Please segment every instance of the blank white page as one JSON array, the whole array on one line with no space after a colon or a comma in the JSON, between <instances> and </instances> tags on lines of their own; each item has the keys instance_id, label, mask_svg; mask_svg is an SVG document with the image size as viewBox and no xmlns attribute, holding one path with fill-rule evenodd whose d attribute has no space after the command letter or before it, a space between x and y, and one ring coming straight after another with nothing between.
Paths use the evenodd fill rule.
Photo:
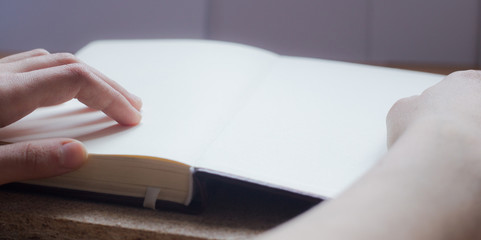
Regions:
<instances>
[{"instance_id":1,"label":"blank white page","mask_svg":"<svg viewBox=\"0 0 481 240\"><path fill-rule=\"evenodd\" d=\"M248 92L258 82L257 77L263 73L277 56L267 51L232 43L196 40L118 40L93 42L78 52L77 56L119 83L128 90L142 98L144 106L142 110L143 118L141 123L134 127L122 127L101 112L89 110L75 100L63 105L39 109L27 117L18 122L0 130L0 139L4 141L17 141L50 137L73 137L83 141L90 153L140 155L162 157L192 164L219 133L226 123L238 109L239 104L243 103Z\"/></svg>"},{"instance_id":2,"label":"blank white page","mask_svg":"<svg viewBox=\"0 0 481 240\"><path fill-rule=\"evenodd\" d=\"M230 174L276 186L323 197L333 197L362 175L386 150L385 138L386 132L385 117L392 104L398 99L420 93L426 88L441 80L442 76L438 75L322 60L288 57L283 57L277 61L240 111L200 159L197 166Z\"/></svg>"}]
</instances>

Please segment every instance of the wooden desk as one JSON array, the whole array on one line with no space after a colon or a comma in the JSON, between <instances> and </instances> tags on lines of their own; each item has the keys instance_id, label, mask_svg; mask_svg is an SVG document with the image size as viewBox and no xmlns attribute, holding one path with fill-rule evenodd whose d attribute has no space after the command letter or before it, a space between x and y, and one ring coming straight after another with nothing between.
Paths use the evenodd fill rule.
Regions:
<instances>
[{"instance_id":1,"label":"wooden desk","mask_svg":"<svg viewBox=\"0 0 481 240\"><path fill-rule=\"evenodd\" d=\"M432 73L447 75L453 72L463 70L474 69L478 69L479 71L479 67L471 66L449 66L427 65L419 65L399 64L374 64L374 65L386 67L402 69L409 70L425 72Z\"/></svg>"},{"instance_id":2,"label":"wooden desk","mask_svg":"<svg viewBox=\"0 0 481 240\"><path fill-rule=\"evenodd\" d=\"M162 211L119 205L91 202L46 195L23 192L17 192L0 188L0 239L147 239L241 239L250 238L282 223L307 210L313 204L299 200L266 192L257 191L242 186L226 183L222 183L211 193L208 205L203 213L196 215L192 215L174 212Z\"/></svg>"}]
</instances>

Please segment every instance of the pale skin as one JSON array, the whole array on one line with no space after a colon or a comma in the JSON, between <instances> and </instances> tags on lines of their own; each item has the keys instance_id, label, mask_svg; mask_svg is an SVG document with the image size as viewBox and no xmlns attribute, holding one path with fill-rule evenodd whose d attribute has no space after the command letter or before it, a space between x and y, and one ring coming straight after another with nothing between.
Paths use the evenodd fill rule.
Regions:
<instances>
[{"instance_id":1,"label":"pale skin","mask_svg":"<svg viewBox=\"0 0 481 240\"><path fill-rule=\"evenodd\" d=\"M89 107L103 111L107 115L122 125L137 125L141 118L140 110L142 105L141 99L130 93L115 82L93 68L82 62L73 55L68 53L51 54L42 48L13 55L0 59L0 127L6 126L20 119L40 107L59 104L75 98ZM55 176L77 169L86 161L87 153L82 143L75 140L62 138L63 139L49 139L18 143L0 146L0 184L17 181Z\"/></svg>"},{"instance_id":2,"label":"pale skin","mask_svg":"<svg viewBox=\"0 0 481 240\"><path fill-rule=\"evenodd\" d=\"M438 84L426 90L420 95L400 100L392 108L387 117L388 139L389 152L369 171L357 182L336 198L313 208L309 212L258 238L263 240L272 239L409 239L481 239L481 71L465 71L451 74Z\"/></svg>"},{"instance_id":3,"label":"pale skin","mask_svg":"<svg viewBox=\"0 0 481 240\"><path fill-rule=\"evenodd\" d=\"M297 218L259 237L259 239L481 239L481 73L477 71L466 71L452 74L438 84L428 89L420 95L400 100L393 107L387 117L389 151L373 168L341 195L314 208ZM39 107L53 105L76 98L88 106L100 110L123 125L136 125L140 120L141 101L104 75L80 61L70 54L51 54L44 50L34 50L0 59L0 127L13 123ZM86 151L81 143L72 139L48 139L0 146L0 184L16 181L59 175L79 168L86 159Z\"/></svg>"}]
</instances>

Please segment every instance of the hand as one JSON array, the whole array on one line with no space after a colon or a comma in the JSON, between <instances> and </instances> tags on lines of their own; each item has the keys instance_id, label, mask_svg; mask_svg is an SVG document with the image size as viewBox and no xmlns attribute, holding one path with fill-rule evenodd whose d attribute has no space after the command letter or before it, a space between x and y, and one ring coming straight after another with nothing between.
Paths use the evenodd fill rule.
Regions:
<instances>
[{"instance_id":1,"label":"hand","mask_svg":"<svg viewBox=\"0 0 481 240\"><path fill-rule=\"evenodd\" d=\"M419 121L449 121L460 127L465 127L470 131L479 131L481 124L481 71L470 70L452 73L442 81L430 88L424 91L421 95L405 98L398 101L391 109L387 117L388 146L391 146L410 126Z\"/></svg>"},{"instance_id":2,"label":"hand","mask_svg":"<svg viewBox=\"0 0 481 240\"><path fill-rule=\"evenodd\" d=\"M40 107L59 104L75 98L89 107L103 111L107 115L123 125L135 125L139 123L141 118L140 109L142 104L140 99L98 71L83 63L72 54L64 53L52 54L40 48L0 59L0 127L6 126L20 119ZM59 175L80 167L86 159L86 150L80 142L70 139L48 139L0 146L0 184L16 181Z\"/></svg>"}]
</instances>

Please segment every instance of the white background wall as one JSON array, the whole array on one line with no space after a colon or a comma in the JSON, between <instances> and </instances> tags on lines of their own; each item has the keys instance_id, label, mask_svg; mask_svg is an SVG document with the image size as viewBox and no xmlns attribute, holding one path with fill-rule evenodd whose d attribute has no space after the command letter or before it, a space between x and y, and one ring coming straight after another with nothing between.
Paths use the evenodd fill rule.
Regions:
<instances>
[{"instance_id":1,"label":"white background wall","mask_svg":"<svg viewBox=\"0 0 481 240\"><path fill-rule=\"evenodd\" d=\"M94 39L139 38L203 38L206 15L206 1L198 0L93 0L0 0L0 50L24 50L38 47L42 47L52 51L75 51Z\"/></svg>"},{"instance_id":2,"label":"white background wall","mask_svg":"<svg viewBox=\"0 0 481 240\"><path fill-rule=\"evenodd\" d=\"M409 63L472 66L480 66L481 52L480 26L481 0L276 0L138 0L134 1L122 0L88 0L78 1L56 0L0 0L0 51L17 51L40 47L46 48L51 51L67 51L74 52L90 41L95 39L134 38L204 38L240 42L265 48L284 54L363 62L386 63Z\"/></svg>"}]
</instances>

